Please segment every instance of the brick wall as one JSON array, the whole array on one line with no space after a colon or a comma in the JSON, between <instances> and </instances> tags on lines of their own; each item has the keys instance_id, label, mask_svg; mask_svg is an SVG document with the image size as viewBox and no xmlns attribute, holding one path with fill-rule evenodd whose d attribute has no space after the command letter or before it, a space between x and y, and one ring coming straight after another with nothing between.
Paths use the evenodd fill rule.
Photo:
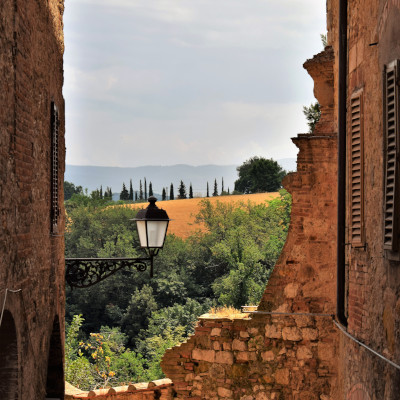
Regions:
<instances>
[{"instance_id":1,"label":"brick wall","mask_svg":"<svg viewBox=\"0 0 400 400\"><path fill-rule=\"evenodd\" d=\"M281 399L339 399L337 388L338 360L336 355L338 350L338 333L331 320L335 309L336 253L336 136L334 132L333 53L331 47L304 64L316 82L315 92L322 106L323 117L315 135L303 134L292 140L299 148L297 172L289 175L283 183L292 195L293 202L290 228L285 246L269 281L257 312L244 319L227 319L201 318L193 336L185 343L166 352L161 364L164 372L174 383L178 399L240 399L244 400Z\"/></svg>"},{"instance_id":2,"label":"brick wall","mask_svg":"<svg viewBox=\"0 0 400 400\"><path fill-rule=\"evenodd\" d=\"M0 300L4 299L5 289L23 289L17 293L8 293L6 307L15 322L18 352L18 385L13 398L28 399L44 398L46 393L46 379L48 371L48 360L54 321L58 320L59 332L64 332L64 249L62 237L50 236L50 154L51 146L50 123L50 105L53 100L60 109L59 187L61 200L64 165L64 103L62 95L63 74L62 15L64 3L60 0L1 0L0 5L0 204ZM58 354L59 360L52 363L62 367L62 336L58 335L58 339L52 336L61 350ZM62 394L63 376L58 374L59 388L58 394ZM63 232L63 217L61 212L60 227ZM0 388L9 384L2 379Z\"/></svg>"},{"instance_id":3,"label":"brick wall","mask_svg":"<svg viewBox=\"0 0 400 400\"><path fill-rule=\"evenodd\" d=\"M348 332L367 345L392 361L400 363L400 262L392 258L390 252L383 250L383 222L385 167L385 142L383 108L383 79L384 66L395 59L400 59L400 2L396 0L360 1L349 2L348 19L348 104L353 93L363 90L363 106L364 188L363 218L365 241L362 247L353 246L349 237L347 248L347 302ZM341 335L340 367L343 378L342 398L353 399L397 399L400 382L400 375L399 371L346 337ZM347 228L351 225L350 215L348 215ZM339 22L334 19L334 30ZM339 67L335 64L335 73ZM337 37L334 45L337 48ZM348 126L348 137L351 132ZM348 201L347 210L351 207Z\"/></svg>"}]
</instances>

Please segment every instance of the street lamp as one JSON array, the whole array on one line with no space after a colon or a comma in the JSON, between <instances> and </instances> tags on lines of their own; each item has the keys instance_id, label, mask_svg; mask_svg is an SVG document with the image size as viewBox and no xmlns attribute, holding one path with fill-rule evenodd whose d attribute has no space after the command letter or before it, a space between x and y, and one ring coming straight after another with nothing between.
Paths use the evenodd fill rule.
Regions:
<instances>
[{"instance_id":1,"label":"street lamp","mask_svg":"<svg viewBox=\"0 0 400 400\"><path fill-rule=\"evenodd\" d=\"M135 219L139 236L140 246L145 249L148 257L142 258L65 258L66 270L66 282L72 287L82 288L91 286L107 278L122 269L127 268L134 267L141 272L147 270L147 262L150 262L150 277L153 277L153 257L157 255L159 250L163 248L170 219L165 210L157 208L156 203L157 199L153 196L148 198L149 204L147 208L139 210Z\"/></svg>"}]
</instances>

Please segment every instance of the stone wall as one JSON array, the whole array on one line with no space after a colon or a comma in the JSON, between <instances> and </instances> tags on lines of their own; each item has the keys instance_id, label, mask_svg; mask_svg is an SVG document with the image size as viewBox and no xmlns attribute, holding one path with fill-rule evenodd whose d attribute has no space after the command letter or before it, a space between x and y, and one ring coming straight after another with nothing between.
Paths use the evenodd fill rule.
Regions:
<instances>
[{"instance_id":1,"label":"stone wall","mask_svg":"<svg viewBox=\"0 0 400 400\"><path fill-rule=\"evenodd\" d=\"M113 400L172 400L174 397L174 391L172 382L168 379L161 379L150 382L133 384L124 386L88 391L83 391L74 387L66 382L65 395L65 400L82 399L95 399L102 400L100 399Z\"/></svg>"},{"instance_id":2,"label":"stone wall","mask_svg":"<svg viewBox=\"0 0 400 400\"><path fill-rule=\"evenodd\" d=\"M0 231L0 300L3 305L6 289L21 290L15 293L8 291L5 307L7 317L0 329L0 336L4 337L4 331L12 325L15 338L6 339L15 344L15 357L11 354L0 362L0 399L42 399L46 397L62 397L63 391L64 276L64 248L62 235L58 236L51 235L50 213L51 209L51 156L50 111L52 100L58 105L60 118L59 135L59 165L60 209L59 231L63 233L62 188L64 168L64 101L62 96L63 70L62 0L1 0L0 5Z\"/></svg>"}]
</instances>

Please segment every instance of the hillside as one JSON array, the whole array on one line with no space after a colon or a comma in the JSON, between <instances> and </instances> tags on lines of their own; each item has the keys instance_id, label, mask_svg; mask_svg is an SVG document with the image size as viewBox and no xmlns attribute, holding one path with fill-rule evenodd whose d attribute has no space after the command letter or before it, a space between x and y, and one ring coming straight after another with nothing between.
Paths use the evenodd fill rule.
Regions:
<instances>
[{"instance_id":1,"label":"hillside","mask_svg":"<svg viewBox=\"0 0 400 400\"><path fill-rule=\"evenodd\" d=\"M185 238L194 232L199 229L204 229L204 227L198 224L195 224L195 216L198 212L199 208L199 203L205 198L195 198L191 199L183 199L168 201L157 201L158 208L162 208L167 211L168 215L172 220L169 225L168 233L172 233L180 237ZM257 204L260 204L279 196L279 193L256 193L258 194L224 196L212 197L208 198L213 204L217 201L227 203L247 202L250 201ZM139 204L125 205L129 207L140 208L144 207L143 203Z\"/></svg>"}]
</instances>

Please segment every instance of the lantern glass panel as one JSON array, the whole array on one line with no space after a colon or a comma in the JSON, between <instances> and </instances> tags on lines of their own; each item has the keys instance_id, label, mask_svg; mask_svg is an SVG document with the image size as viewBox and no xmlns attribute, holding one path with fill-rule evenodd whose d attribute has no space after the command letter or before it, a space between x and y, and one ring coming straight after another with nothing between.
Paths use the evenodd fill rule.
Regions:
<instances>
[{"instance_id":1,"label":"lantern glass panel","mask_svg":"<svg viewBox=\"0 0 400 400\"><path fill-rule=\"evenodd\" d=\"M141 247L147 247L147 243L146 226L146 221L144 220L138 220L136 221L137 225L138 233Z\"/></svg>"},{"instance_id":2,"label":"lantern glass panel","mask_svg":"<svg viewBox=\"0 0 400 400\"><path fill-rule=\"evenodd\" d=\"M168 224L168 221L153 221L147 220L147 231L148 243L148 247L153 248L162 248L164 243L165 235Z\"/></svg>"}]
</instances>

